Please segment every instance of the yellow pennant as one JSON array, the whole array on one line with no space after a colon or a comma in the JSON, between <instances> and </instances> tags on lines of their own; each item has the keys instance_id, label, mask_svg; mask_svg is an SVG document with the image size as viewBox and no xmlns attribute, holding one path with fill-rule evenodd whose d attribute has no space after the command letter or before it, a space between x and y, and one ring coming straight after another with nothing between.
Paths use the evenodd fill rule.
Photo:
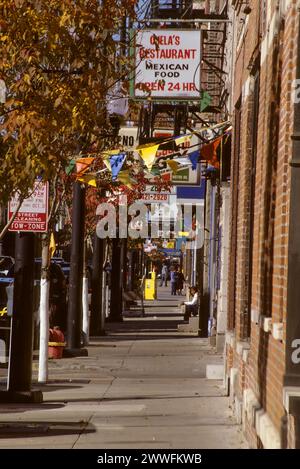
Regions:
<instances>
[{"instance_id":1,"label":"yellow pennant","mask_svg":"<svg viewBox=\"0 0 300 469\"><path fill-rule=\"evenodd\" d=\"M95 178L95 174L91 173L92 174L85 175L81 177L78 177L77 180L84 183L89 185L93 187L97 187L97 183Z\"/></svg>"},{"instance_id":2,"label":"yellow pennant","mask_svg":"<svg viewBox=\"0 0 300 469\"><path fill-rule=\"evenodd\" d=\"M137 151L138 151L145 164L149 171L150 171L155 160L156 154L160 144L152 145L154 144L149 144L137 147Z\"/></svg>"},{"instance_id":3,"label":"yellow pennant","mask_svg":"<svg viewBox=\"0 0 300 469\"><path fill-rule=\"evenodd\" d=\"M180 165L179 164L179 163L173 160L167 160L167 163L168 165L175 174L177 172Z\"/></svg>"},{"instance_id":4,"label":"yellow pennant","mask_svg":"<svg viewBox=\"0 0 300 469\"><path fill-rule=\"evenodd\" d=\"M52 258L56 250L56 245L54 235L52 231L51 233L49 247L49 253L50 259Z\"/></svg>"},{"instance_id":5,"label":"yellow pennant","mask_svg":"<svg viewBox=\"0 0 300 469\"><path fill-rule=\"evenodd\" d=\"M124 171L120 171L117 177L117 180L127 187L130 188L132 188L132 184L136 183L137 181L132 178L131 177L129 171L130 170L122 170Z\"/></svg>"},{"instance_id":6,"label":"yellow pennant","mask_svg":"<svg viewBox=\"0 0 300 469\"><path fill-rule=\"evenodd\" d=\"M188 134L190 135L186 135L176 138L175 137L175 141L176 145L179 145L184 143L189 142L190 138L191 140L192 134Z\"/></svg>"}]
</instances>

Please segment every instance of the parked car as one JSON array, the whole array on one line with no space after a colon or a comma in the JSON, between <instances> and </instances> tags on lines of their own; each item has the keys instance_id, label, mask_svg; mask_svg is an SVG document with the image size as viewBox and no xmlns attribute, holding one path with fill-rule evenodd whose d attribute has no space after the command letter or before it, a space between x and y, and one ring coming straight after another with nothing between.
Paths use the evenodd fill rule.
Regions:
<instances>
[{"instance_id":1,"label":"parked car","mask_svg":"<svg viewBox=\"0 0 300 469\"><path fill-rule=\"evenodd\" d=\"M61 266L55 262L51 261L49 269L50 277L50 293L49 297L50 307L50 326L59 325L64 331L66 328L67 302L67 286L66 279ZM0 256L0 310L7 306L7 299L6 286L13 284L14 278L14 259L10 257L10 261L4 258L2 264L3 268L1 271L1 261L4 256ZM34 275L34 280L35 286L39 287L41 276L41 269L42 263L41 258L35 258ZM39 297L38 293L35 297L35 308L38 309Z\"/></svg>"},{"instance_id":2,"label":"parked car","mask_svg":"<svg viewBox=\"0 0 300 469\"><path fill-rule=\"evenodd\" d=\"M0 256L0 311L2 311L5 307L6 309L7 302L7 298L6 287L12 284L13 280L13 278L11 275L11 270L14 264L14 260L12 257L6 256Z\"/></svg>"}]
</instances>

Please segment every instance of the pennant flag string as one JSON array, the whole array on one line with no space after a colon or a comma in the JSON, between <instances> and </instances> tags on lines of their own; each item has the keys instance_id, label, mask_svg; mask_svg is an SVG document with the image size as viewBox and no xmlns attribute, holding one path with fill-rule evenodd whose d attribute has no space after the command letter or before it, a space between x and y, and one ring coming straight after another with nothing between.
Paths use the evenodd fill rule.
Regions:
<instances>
[{"instance_id":1,"label":"pennant flag string","mask_svg":"<svg viewBox=\"0 0 300 469\"><path fill-rule=\"evenodd\" d=\"M133 151L137 151L151 147L149 146L154 146L158 145L159 147L163 145L178 141L178 145L189 141L192 136L195 135L200 134L209 130L214 130L220 128L218 127L223 127L230 124L230 121L227 121L208 127L201 128L203 129L198 129L182 136L172 136L161 142L156 142L148 144L140 145L139 146L129 150L119 150L121 149L113 150L106 150L101 152L102 155L110 155L117 154L121 152L128 153L132 153ZM225 130L227 131L231 131L231 128ZM201 141L197 146L203 144ZM221 136L215 136L216 139Z\"/></svg>"},{"instance_id":2,"label":"pennant flag string","mask_svg":"<svg viewBox=\"0 0 300 469\"><path fill-rule=\"evenodd\" d=\"M200 159L204 159L208 161L216 161L216 151L223 137L231 134L233 128L229 120L215 125L198 130L182 136L173 136L161 142L140 145L133 149L129 150L120 151L120 149L106 150L101 152L102 160L106 167L102 170L98 171L97 174L108 169L112 174L112 180L116 179L125 161L127 154L137 151L144 162L146 167L150 171L155 168L155 160L157 152L160 147L173 141L178 145L190 141L193 134L197 135L203 132L229 126L224 130L224 134L212 139L206 144L199 142L184 149L183 154L178 150L165 156L169 159L177 156L182 158L187 157L190 159L193 169L195 169L197 151L189 152L192 148L200 147ZM76 165L76 171L78 176L82 175L86 172L93 162L100 157L95 156L91 157L84 157L71 160L66 171L70 175Z\"/></svg>"}]
</instances>

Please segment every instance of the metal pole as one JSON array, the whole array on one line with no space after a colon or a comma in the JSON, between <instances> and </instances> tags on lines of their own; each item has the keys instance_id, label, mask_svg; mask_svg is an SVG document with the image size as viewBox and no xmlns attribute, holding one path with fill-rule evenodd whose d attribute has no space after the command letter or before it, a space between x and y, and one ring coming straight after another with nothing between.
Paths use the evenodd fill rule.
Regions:
<instances>
[{"instance_id":1,"label":"metal pole","mask_svg":"<svg viewBox=\"0 0 300 469\"><path fill-rule=\"evenodd\" d=\"M102 292L103 272L103 268L104 254L103 249L104 241L98 237L95 232L94 239L93 248L92 271L92 288L91 309L91 313L90 334L94 336L103 335L104 331L102 324L101 318L102 314Z\"/></svg>"},{"instance_id":2,"label":"metal pole","mask_svg":"<svg viewBox=\"0 0 300 469\"><path fill-rule=\"evenodd\" d=\"M85 206L85 187L78 182L74 182L73 187L73 203L72 226L71 257L70 270L69 293L68 318L67 327L67 346L66 353L71 355L82 354L87 354L87 352L80 351L81 345L82 306L82 277L84 257L83 255L84 245L84 228Z\"/></svg>"},{"instance_id":3,"label":"metal pole","mask_svg":"<svg viewBox=\"0 0 300 469\"><path fill-rule=\"evenodd\" d=\"M34 284L34 233L24 233L16 233L15 252L14 286L13 303L14 307L13 311L12 322L11 338L8 379L8 390L10 393L19 392L31 392L32 370L33 338L33 334L34 320L33 316Z\"/></svg>"}]
</instances>

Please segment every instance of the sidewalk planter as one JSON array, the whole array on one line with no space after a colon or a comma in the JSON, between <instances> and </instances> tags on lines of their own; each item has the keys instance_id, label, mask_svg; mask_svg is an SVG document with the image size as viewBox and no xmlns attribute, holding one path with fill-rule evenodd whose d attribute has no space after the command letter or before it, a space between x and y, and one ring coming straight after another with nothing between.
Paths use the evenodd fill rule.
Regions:
<instances>
[{"instance_id":1,"label":"sidewalk planter","mask_svg":"<svg viewBox=\"0 0 300 469\"><path fill-rule=\"evenodd\" d=\"M64 335L62 331L61 331L59 327L53 327L55 328L49 330L48 354L48 358L60 359L62 358L63 352L64 346L65 348Z\"/></svg>"}]
</instances>

